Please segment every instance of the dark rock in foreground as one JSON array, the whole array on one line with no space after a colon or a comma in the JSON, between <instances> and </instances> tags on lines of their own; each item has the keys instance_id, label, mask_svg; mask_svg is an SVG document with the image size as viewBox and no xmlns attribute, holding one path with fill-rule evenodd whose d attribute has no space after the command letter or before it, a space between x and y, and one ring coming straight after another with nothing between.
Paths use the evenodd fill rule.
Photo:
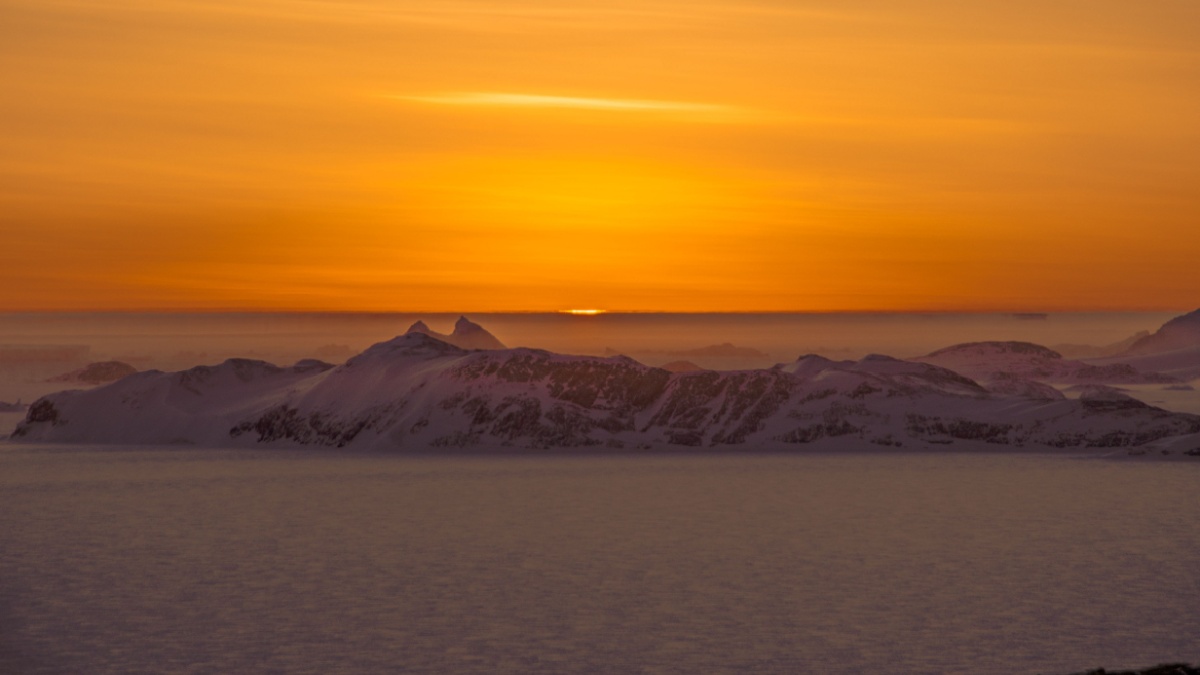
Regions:
<instances>
[{"instance_id":1,"label":"dark rock in foreground","mask_svg":"<svg viewBox=\"0 0 1200 675\"><path fill-rule=\"evenodd\" d=\"M1102 668L1074 673L1069 675L1200 675L1200 669L1185 663L1167 663L1144 669L1136 670L1107 670Z\"/></svg>"}]
</instances>

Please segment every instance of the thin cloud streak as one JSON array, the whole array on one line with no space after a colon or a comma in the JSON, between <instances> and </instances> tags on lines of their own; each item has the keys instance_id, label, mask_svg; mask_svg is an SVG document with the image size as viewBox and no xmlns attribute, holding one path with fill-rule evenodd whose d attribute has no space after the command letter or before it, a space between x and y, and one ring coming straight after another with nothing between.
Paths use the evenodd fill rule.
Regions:
<instances>
[{"instance_id":1,"label":"thin cloud streak","mask_svg":"<svg viewBox=\"0 0 1200 675\"><path fill-rule=\"evenodd\" d=\"M391 97L401 100L442 105L467 106L539 108L593 110L623 112L672 112L718 114L726 114L742 112L737 108L723 105L687 102L656 100L576 97L495 92L463 92L424 96L395 96Z\"/></svg>"},{"instance_id":2,"label":"thin cloud streak","mask_svg":"<svg viewBox=\"0 0 1200 675\"><path fill-rule=\"evenodd\" d=\"M639 113L679 113L713 121L753 121L757 123L803 127L865 127L894 130L919 135L953 135L965 133L1012 133L1027 130L1028 126L999 118L950 117L854 116L827 116L787 114L719 104L662 100L559 96L500 92L455 92L432 95L386 95L391 99L424 104L470 107L551 109Z\"/></svg>"},{"instance_id":3,"label":"thin cloud streak","mask_svg":"<svg viewBox=\"0 0 1200 675\"><path fill-rule=\"evenodd\" d=\"M489 0L451 0L435 3L418 2L411 0L240 0L5 0L9 6L50 12L79 11L119 12L147 15L250 18L266 20L347 24L401 24L477 32L541 31L568 28L592 31L598 30L645 31L689 25L719 25L732 19L761 16L794 17L825 21L882 21L890 16L877 10L855 11L817 7L793 7L764 3L687 2L683 0L559 0L551 2L520 0L498 4Z\"/></svg>"}]
</instances>

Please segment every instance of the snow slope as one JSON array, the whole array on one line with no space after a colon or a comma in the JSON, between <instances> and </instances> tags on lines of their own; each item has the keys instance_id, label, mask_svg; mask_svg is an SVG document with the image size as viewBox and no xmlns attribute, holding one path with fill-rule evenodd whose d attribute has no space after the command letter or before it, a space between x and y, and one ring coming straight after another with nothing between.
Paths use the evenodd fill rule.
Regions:
<instances>
[{"instance_id":1,"label":"snow slope","mask_svg":"<svg viewBox=\"0 0 1200 675\"><path fill-rule=\"evenodd\" d=\"M1118 362L1122 362L1144 371L1153 371L1168 375L1182 381L1200 379L1200 345L1175 350L1137 355L1128 354L1123 356L1104 359L1089 360L1089 363L1100 366L1107 366Z\"/></svg>"},{"instance_id":2,"label":"snow slope","mask_svg":"<svg viewBox=\"0 0 1200 675\"><path fill-rule=\"evenodd\" d=\"M1129 347L1127 354L1153 354L1192 348L1200 347L1200 308L1187 314L1174 318L1163 325L1154 333L1138 340Z\"/></svg>"},{"instance_id":3,"label":"snow slope","mask_svg":"<svg viewBox=\"0 0 1200 675\"><path fill-rule=\"evenodd\" d=\"M174 373L147 371L96 389L55 393L35 402L13 436L23 441L121 443L192 443L211 446L304 445L417 450L482 447L555 448L594 446L637 449L667 446L784 448L835 439L886 446L949 444L966 440L1013 446L1120 447L1170 440L1185 444L1200 431L1200 416L1166 412L1132 400L1086 396L1073 401L990 391L962 375L939 366L872 355L857 361L833 361L812 355L767 370L671 372L622 357L565 356L534 349L466 350L417 331L374 345L340 367L308 360L289 368L240 359Z\"/></svg>"},{"instance_id":4,"label":"snow slope","mask_svg":"<svg viewBox=\"0 0 1200 675\"><path fill-rule=\"evenodd\" d=\"M1088 359L1087 362L1097 366L1108 367L1116 363L1124 363L1143 371L1156 371L1185 382L1200 379L1200 309L1168 321L1154 333L1135 341L1126 352L1115 356Z\"/></svg>"},{"instance_id":5,"label":"snow slope","mask_svg":"<svg viewBox=\"0 0 1200 675\"><path fill-rule=\"evenodd\" d=\"M1141 339L1150 335L1150 331L1142 330L1122 340L1101 346L1067 343L1054 345L1050 348L1068 358L1084 359L1101 358L1122 354L1128 351L1131 346Z\"/></svg>"},{"instance_id":6,"label":"snow slope","mask_svg":"<svg viewBox=\"0 0 1200 675\"><path fill-rule=\"evenodd\" d=\"M945 367L982 382L988 383L1007 380L1023 380L1046 383L1069 384L1164 384L1178 382L1176 378L1156 372L1144 372L1126 363L1109 362L1099 365L1063 358L1061 354L1043 346L1025 342L1000 342L996 341L959 344L939 350L913 360Z\"/></svg>"}]
</instances>

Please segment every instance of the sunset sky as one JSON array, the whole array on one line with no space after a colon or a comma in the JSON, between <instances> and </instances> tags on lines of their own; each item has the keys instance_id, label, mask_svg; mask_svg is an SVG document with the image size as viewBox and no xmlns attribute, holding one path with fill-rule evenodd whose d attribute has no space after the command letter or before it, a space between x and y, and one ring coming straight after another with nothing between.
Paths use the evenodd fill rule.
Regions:
<instances>
[{"instance_id":1,"label":"sunset sky","mask_svg":"<svg viewBox=\"0 0 1200 675\"><path fill-rule=\"evenodd\" d=\"M127 310L540 311L579 307L642 311L1014 310L1190 309L1200 306L1200 7L1196 0L985 0L738 0L0 0L0 310Z\"/></svg>"}]
</instances>

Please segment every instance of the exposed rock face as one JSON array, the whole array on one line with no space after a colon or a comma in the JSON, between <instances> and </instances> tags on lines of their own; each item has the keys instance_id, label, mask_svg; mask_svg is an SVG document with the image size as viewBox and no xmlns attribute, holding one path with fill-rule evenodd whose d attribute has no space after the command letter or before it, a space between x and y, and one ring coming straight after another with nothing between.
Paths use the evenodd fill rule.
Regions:
<instances>
[{"instance_id":1,"label":"exposed rock face","mask_svg":"<svg viewBox=\"0 0 1200 675\"><path fill-rule=\"evenodd\" d=\"M1127 353L1132 354L1150 354L1200 346L1200 309L1175 318L1163 325L1154 333L1138 340L1130 346Z\"/></svg>"},{"instance_id":2,"label":"exposed rock face","mask_svg":"<svg viewBox=\"0 0 1200 675\"><path fill-rule=\"evenodd\" d=\"M483 327L470 321L464 316L459 318L455 324L453 332L447 335L433 331L422 321L418 321L409 328L407 333L421 333L464 349L480 349L497 350L507 348L502 343Z\"/></svg>"},{"instance_id":3,"label":"exposed rock face","mask_svg":"<svg viewBox=\"0 0 1200 675\"><path fill-rule=\"evenodd\" d=\"M968 440L997 444L1067 447L1116 447L1141 445L1158 439L1200 433L1200 417L1163 411L1100 391L1079 400L1052 399L1037 390L996 393L947 368L875 355L856 361L837 362L812 355L768 370L671 372L619 356L607 358L559 355L539 350L466 350L417 331L373 346L337 368L320 362L301 362L288 369L240 358L176 373L144 372L96 390L55 393L36 402L14 435L27 441L185 443L241 446L262 443L416 449L509 446L528 448L596 446L627 449L663 446L783 448L841 438L888 446Z\"/></svg>"},{"instance_id":4,"label":"exposed rock face","mask_svg":"<svg viewBox=\"0 0 1200 675\"><path fill-rule=\"evenodd\" d=\"M94 362L80 369L51 378L51 382L68 382L88 384L101 384L115 381L138 372L136 368L126 363L119 361Z\"/></svg>"},{"instance_id":5,"label":"exposed rock face","mask_svg":"<svg viewBox=\"0 0 1200 675\"><path fill-rule=\"evenodd\" d=\"M672 378L654 409L645 429L668 428L667 442L686 445L723 445L744 443L749 436L764 429L768 419L774 416L791 396L793 378L777 370L762 370L724 373L709 371L683 374Z\"/></svg>"}]
</instances>

